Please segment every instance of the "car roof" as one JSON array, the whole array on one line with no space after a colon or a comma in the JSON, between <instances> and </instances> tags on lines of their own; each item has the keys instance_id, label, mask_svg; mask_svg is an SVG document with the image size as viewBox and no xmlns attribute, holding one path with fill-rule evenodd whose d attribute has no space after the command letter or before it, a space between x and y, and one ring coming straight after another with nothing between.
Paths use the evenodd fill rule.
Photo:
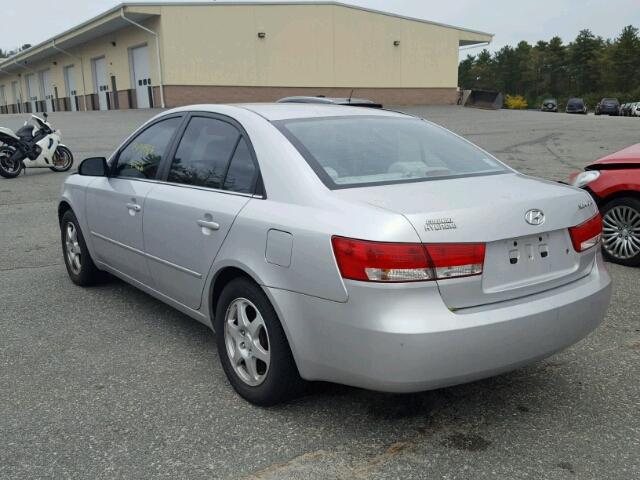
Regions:
<instances>
[{"instance_id":1,"label":"car roof","mask_svg":"<svg viewBox=\"0 0 640 480\"><path fill-rule=\"evenodd\" d=\"M328 104L334 104L348 106L355 106L377 108L383 108L382 104L374 102L368 99L348 97L337 97L315 96L292 96L288 97L282 98L275 103L305 103Z\"/></svg>"},{"instance_id":2,"label":"car roof","mask_svg":"<svg viewBox=\"0 0 640 480\"><path fill-rule=\"evenodd\" d=\"M271 104L246 104L238 106L252 111L271 121L290 119L321 117L354 116L374 116L397 117L407 117L407 115L397 112L386 110L365 108L354 106L348 106L329 104L305 103L273 103Z\"/></svg>"},{"instance_id":3,"label":"car roof","mask_svg":"<svg viewBox=\"0 0 640 480\"><path fill-rule=\"evenodd\" d=\"M406 118L415 118L411 115L389 110L367 108L327 104L299 103L249 103L245 104L199 104L182 106L165 111L153 118L159 118L172 113L190 111L209 112L233 116L233 112L250 111L270 121L323 117L358 116L372 116Z\"/></svg>"}]
</instances>

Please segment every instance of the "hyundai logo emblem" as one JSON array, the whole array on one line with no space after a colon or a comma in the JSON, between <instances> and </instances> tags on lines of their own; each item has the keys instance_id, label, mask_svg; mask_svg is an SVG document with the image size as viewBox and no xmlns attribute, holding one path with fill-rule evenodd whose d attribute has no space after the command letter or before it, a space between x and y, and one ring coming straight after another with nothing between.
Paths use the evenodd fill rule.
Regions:
<instances>
[{"instance_id":1,"label":"hyundai logo emblem","mask_svg":"<svg viewBox=\"0 0 640 480\"><path fill-rule=\"evenodd\" d=\"M531 225L537 226L543 224L545 220L545 215L541 210L537 209L532 209L527 211L525 215L525 221Z\"/></svg>"}]
</instances>

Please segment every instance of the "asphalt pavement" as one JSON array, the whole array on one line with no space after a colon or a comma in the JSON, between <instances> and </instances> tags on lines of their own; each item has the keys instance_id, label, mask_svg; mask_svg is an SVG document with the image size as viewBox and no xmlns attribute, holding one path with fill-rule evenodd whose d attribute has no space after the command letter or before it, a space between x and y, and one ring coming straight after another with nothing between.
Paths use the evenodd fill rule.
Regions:
<instances>
[{"instance_id":1,"label":"asphalt pavement","mask_svg":"<svg viewBox=\"0 0 640 480\"><path fill-rule=\"evenodd\" d=\"M32 169L15 180L0 179L0 478L147 479L369 479L640 479L640 270L608 264L614 281L613 300L604 324L579 344L545 361L505 375L465 385L412 395L391 395L324 383L314 385L306 396L269 410L252 406L233 393L220 366L213 333L200 324L119 280L112 279L99 286L82 290L71 283L63 266L56 212L58 196L66 174ZM640 119L527 112L470 110L459 107L404 108L454 130L522 172L557 181L599 157L640 141ZM49 120L60 129L77 158L109 154L133 129L158 111L53 113ZM17 128L27 116L1 115L0 125Z\"/></svg>"}]
</instances>

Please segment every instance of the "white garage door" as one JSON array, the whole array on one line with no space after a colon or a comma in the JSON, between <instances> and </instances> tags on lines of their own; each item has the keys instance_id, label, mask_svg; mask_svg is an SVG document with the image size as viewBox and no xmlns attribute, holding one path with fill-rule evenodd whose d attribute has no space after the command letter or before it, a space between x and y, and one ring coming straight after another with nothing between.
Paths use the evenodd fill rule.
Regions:
<instances>
[{"instance_id":1,"label":"white garage door","mask_svg":"<svg viewBox=\"0 0 640 480\"><path fill-rule=\"evenodd\" d=\"M19 86L18 81L13 81L11 84L13 97L17 110L17 112L22 112L22 100Z\"/></svg>"},{"instance_id":2,"label":"white garage door","mask_svg":"<svg viewBox=\"0 0 640 480\"><path fill-rule=\"evenodd\" d=\"M131 56L130 56L132 64L131 68L133 75L133 79L135 87L137 104L138 108L150 108L149 88L151 84L147 46L141 46L131 50Z\"/></svg>"},{"instance_id":3,"label":"white garage door","mask_svg":"<svg viewBox=\"0 0 640 480\"><path fill-rule=\"evenodd\" d=\"M66 94L69 99L71 111L77 111L78 107L77 100L77 94L75 74L75 67L72 65L64 68L64 75Z\"/></svg>"},{"instance_id":4,"label":"white garage door","mask_svg":"<svg viewBox=\"0 0 640 480\"><path fill-rule=\"evenodd\" d=\"M99 106L99 110L108 110L108 101L107 97L108 93L108 82L106 61L105 57L103 57L92 60L92 66L94 81L94 91L98 94Z\"/></svg>"},{"instance_id":5,"label":"white garage door","mask_svg":"<svg viewBox=\"0 0 640 480\"><path fill-rule=\"evenodd\" d=\"M40 77L42 90L45 102L44 103L44 111L55 111L54 100L54 95L52 82L51 75L51 70L47 69L40 72Z\"/></svg>"},{"instance_id":6,"label":"white garage door","mask_svg":"<svg viewBox=\"0 0 640 480\"><path fill-rule=\"evenodd\" d=\"M37 111L38 89L37 83L36 79L35 74L27 74L26 77L27 91L27 95L31 108L31 112L33 113Z\"/></svg>"}]
</instances>

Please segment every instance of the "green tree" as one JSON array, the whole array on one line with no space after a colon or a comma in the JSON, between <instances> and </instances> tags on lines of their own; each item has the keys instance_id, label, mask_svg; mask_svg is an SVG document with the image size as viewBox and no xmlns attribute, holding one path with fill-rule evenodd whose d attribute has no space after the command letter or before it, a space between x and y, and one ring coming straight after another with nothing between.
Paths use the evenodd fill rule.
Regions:
<instances>
[{"instance_id":1,"label":"green tree","mask_svg":"<svg viewBox=\"0 0 640 480\"><path fill-rule=\"evenodd\" d=\"M594 68L605 44L601 37L596 37L588 28L580 31L577 37L568 47L569 55L569 63L568 68L576 95L585 95L586 93L599 90L600 85L598 84L599 76L597 72Z\"/></svg>"},{"instance_id":2,"label":"green tree","mask_svg":"<svg viewBox=\"0 0 640 480\"><path fill-rule=\"evenodd\" d=\"M639 85L640 65L640 39L638 35L638 29L630 25L624 28L619 36L611 47L611 55L610 55L612 71L614 82L613 88L618 91L625 92Z\"/></svg>"}]
</instances>

